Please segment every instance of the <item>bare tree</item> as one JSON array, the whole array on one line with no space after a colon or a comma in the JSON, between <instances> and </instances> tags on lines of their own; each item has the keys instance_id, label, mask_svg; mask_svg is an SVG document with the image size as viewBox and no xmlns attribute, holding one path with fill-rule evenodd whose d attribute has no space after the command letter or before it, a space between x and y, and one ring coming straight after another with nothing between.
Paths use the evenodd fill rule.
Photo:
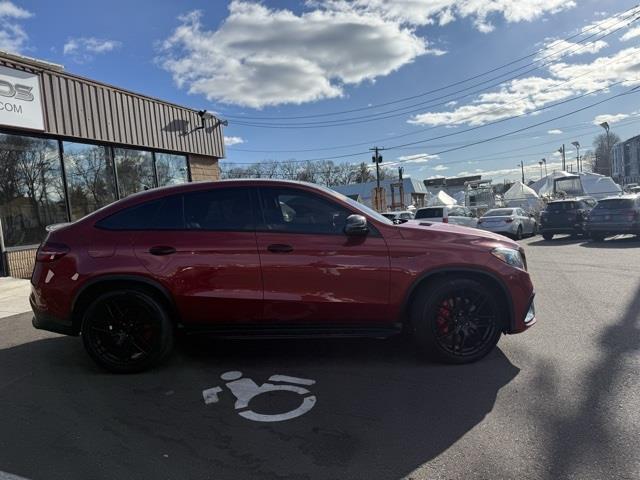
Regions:
<instances>
[{"instance_id":1,"label":"bare tree","mask_svg":"<svg viewBox=\"0 0 640 480\"><path fill-rule=\"evenodd\" d=\"M610 131L608 134L604 133L597 135L593 141L593 145L595 153L595 162L593 170L596 173L607 175L611 175L612 151L613 144L620 142L620 137L616 134Z\"/></svg>"}]
</instances>

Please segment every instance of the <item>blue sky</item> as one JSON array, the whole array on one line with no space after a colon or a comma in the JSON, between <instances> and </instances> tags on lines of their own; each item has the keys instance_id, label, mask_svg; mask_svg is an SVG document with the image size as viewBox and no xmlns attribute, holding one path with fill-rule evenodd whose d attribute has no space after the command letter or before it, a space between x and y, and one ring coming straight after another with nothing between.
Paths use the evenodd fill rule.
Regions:
<instances>
[{"instance_id":1,"label":"blue sky","mask_svg":"<svg viewBox=\"0 0 640 480\"><path fill-rule=\"evenodd\" d=\"M640 22L629 23L617 15L635 5L633 1L614 0L431 0L187 1L44 2L0 1L0 48L63 64L68 71L191 107L213 111L229 120L226 164L274 160L300 160L335 157L334 162L371 162L366 150L373 145L392 147L412 142L421 143L384 152L384 157L395 169L399 158L407 173L417 178L482 172L496 179L519 177L519 161L528 165L527 178L539 177L538 159L546 157L551 169L559 159L553 153L564 141L569 159L576 155L569 143L576 140L585 148L601 130L593 123L607 119L614 131L624 138L640 133L640 94L627 95L514 135L449 152L444 152L561 116L640 85ZM448 88L452 84L543 49L541 53L489 75ZM345 120L358 123L326 126L328 121ZM575 34L570 44L557 42Z\"/></svg>"}]
</instances>

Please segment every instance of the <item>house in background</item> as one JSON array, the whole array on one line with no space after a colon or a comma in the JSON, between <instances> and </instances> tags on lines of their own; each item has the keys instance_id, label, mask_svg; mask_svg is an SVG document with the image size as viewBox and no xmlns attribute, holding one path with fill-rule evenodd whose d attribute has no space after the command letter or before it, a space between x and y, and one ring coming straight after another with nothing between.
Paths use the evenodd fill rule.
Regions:
<instances>
[{"instance_id":1,"label":"house in background","mask_svg":"<svg viewBox=\"0 0 640 480\"><path fill-rule=\"evenodd\" d=\"M380 186L385 190L385 210L396 210L405 209L412 204L417 208L425 206L429 194L422 181L415 180L410 177L404 177L401 181L397 179L386 179L380 181ZM375 181L371 182L336 186L331 188L372 208L374 191L377 185Z\"/></svg>"},{"instance_id":2,"label":"house in background","mask_svg":"<svg viewBox=\"0 0 640 480\"><path fill-rule=\"evenodd\" d=\"M636 183L640 182L640 135L639 135L617 143L612 148L612 177L619 183L625 184L632 183Z\"/></svg>"}]
</instances>

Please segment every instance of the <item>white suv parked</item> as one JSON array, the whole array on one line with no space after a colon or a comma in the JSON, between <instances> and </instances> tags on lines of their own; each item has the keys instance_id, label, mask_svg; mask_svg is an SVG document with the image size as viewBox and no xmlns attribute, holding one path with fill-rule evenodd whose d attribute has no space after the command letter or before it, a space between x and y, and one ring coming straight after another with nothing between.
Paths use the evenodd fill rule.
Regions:
<instances>
[{"instance_id":1,"label":"white suv parked","mask_svg":"<svg viewBox=\"0 0 640 480\"><path fill-rule=\"evenodd\" d=\"M415 220L424 220L434 222L439 222L455 224L470 227L477 227L477 219L471 210L465 207L459 206L434 206L432 207L426 207L418 209L415 214Z\"/></svg>"}]
</instances>

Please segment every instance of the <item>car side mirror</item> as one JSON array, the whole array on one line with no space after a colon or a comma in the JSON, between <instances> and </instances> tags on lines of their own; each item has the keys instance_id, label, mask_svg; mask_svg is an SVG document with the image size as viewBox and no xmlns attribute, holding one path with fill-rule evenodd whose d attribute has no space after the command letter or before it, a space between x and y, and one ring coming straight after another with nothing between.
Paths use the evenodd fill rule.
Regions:
<instances>
[{"instance_id":1,"label":"car side mirror","mask_svg":"<svg viewBox=\"0 0 640 480\"><path fill-rule=\"evenodd\" d=\"M349 236L363 236L368 234L369 230L366 217L356 214L352 214L347 217L345 222L344 233Z\"/></svg>"}]
</instances>

